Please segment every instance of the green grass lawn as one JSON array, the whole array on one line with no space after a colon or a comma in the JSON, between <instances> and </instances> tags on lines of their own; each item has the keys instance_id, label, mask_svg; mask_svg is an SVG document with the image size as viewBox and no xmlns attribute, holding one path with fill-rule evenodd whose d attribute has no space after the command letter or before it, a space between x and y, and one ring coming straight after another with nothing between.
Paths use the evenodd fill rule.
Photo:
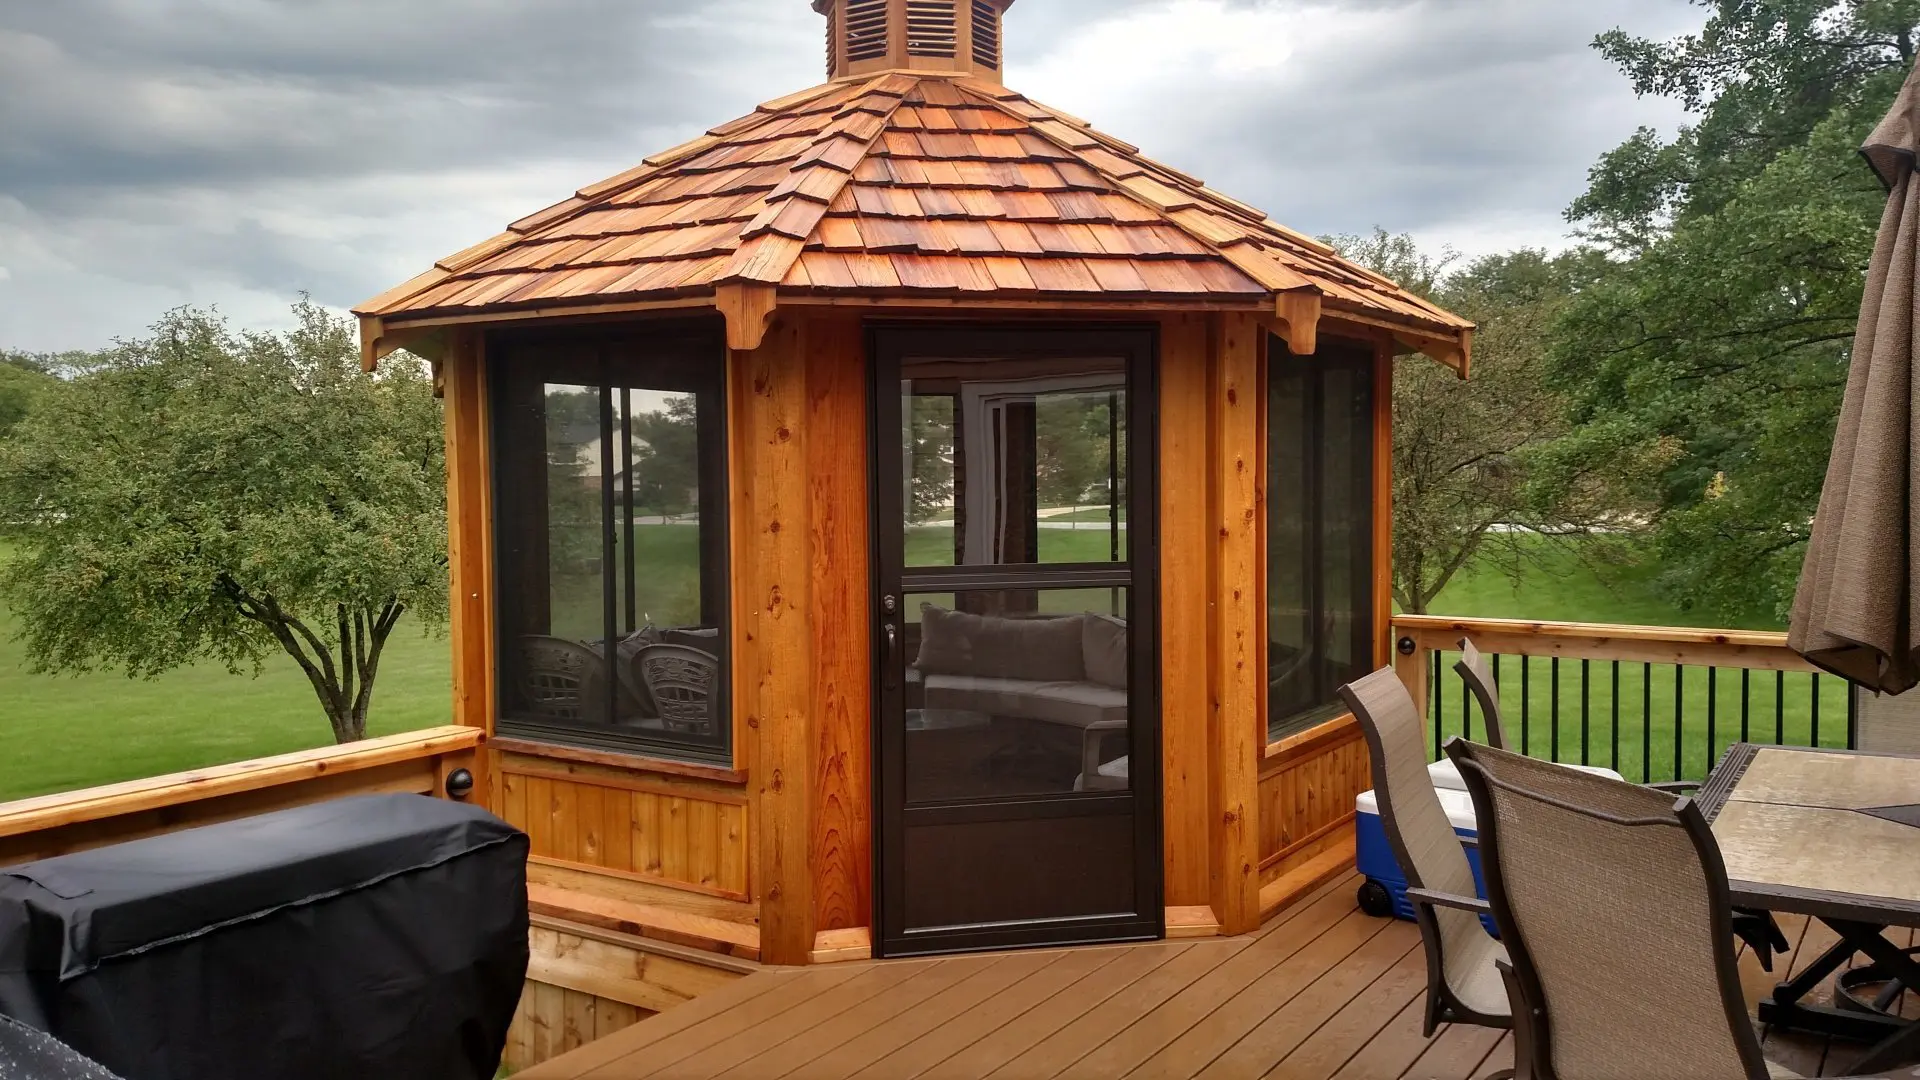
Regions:
<instances>
[{"instance_id":1,"label":"green grass lawn","mask_svg":"<svg viewBox=\"0 0 1920 1080\"><path fill-rule=\"evenodd\" d=\"M104 671L77 677L35 674L29 668L14 616L0 605L0 800L104 784L330 744L331 732L310 685L289 657L271 658L259 678L232 675L214 664L178 670L149 681ZM383 655L370 716L370 734L387 734L449 722L451 706L450 663L446 636L422 636L419 622L406 615Z\"/></svg>"},{"instance_id":2,"label":"green grass lawn","mask_svg":"<svg viewBox=\"0 0 1920 1080\"><path fill-rule=\"evenodd\" d=\"M1523 672L1519 657L1500 660L1501 708L1509 738L1519 743L1524 728L1528 752L1541 757L1611 766L1633 779L1699 779L1729 743L1743 739L1799 745L1847 745L1847 688L1839 678L1725 670L1711 677L1706 669L1688 668L1677 676L1672 665L1619 664L1617 670L1611 662L1561 660L1556 694L1553 661L1535 657ZM1545 547L1539 565L1518 584L1490 566L1470 566L1445 589L1431 610L1444 615L1676 626L1700 625L1703 619L1674 605L1663 595L1654 569L1609 567L1599 574L1568 548ZM1442 677L1435 698L1443 737L1460 733L1464 687L1451 669L1457 653L1442 656ZM1735 621L1736 628L1783 629L1777 622L1754 618ZM1685 718L1676 749L1674 716Z\"/></svg>"}]
</instances>

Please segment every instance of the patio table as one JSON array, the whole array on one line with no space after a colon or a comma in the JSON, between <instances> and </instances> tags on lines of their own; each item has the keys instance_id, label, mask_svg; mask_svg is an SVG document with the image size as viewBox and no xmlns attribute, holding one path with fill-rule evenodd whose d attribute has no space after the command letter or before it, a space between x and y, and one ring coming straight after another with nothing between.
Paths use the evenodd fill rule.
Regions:
<instances>
[{"instance_id":1,"label":"patio table","mask_svg":"<svg viewBox=\"0 0 1920 1080\"><path fill-rule=\"evenodd\" d=\"M1722 851L1734 906L1802 914L1824 921L1841 939L1804 971L1783 982L1757 1008L1761 1022L1876 1043L1856 1069L1865 1073L1920 1059L1920 1026L1880 1012L1807 1002L1805 997L1858 952L1868 956L1884 976L1920 989L1920 962L1883 935L1888 926L1920 927L1920 756L1733 744L1696 796Z\"/></svg>"}]
</instances>

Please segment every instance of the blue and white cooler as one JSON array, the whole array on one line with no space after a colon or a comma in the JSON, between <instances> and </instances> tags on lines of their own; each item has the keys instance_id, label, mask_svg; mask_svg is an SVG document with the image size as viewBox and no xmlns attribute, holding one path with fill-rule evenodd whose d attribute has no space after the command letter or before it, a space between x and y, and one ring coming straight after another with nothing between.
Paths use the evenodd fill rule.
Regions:
<instances>
[{"instance_id":1,"label":"blue and white cooler","mask_svg":"<svg viewBox=\"0 0 1920 1080\"><path fill-rule=\"evenodd\" d=\"M1367 878L1358 890L1358 903L1362 911L1375 916L1414 920L1414 909L1406 894L1408 883L1386 835L1375 792L1369 789L1356 797L1356 869ZM1471 798L1452 760L1444 758L1429 765L1429 774L1449 822L1458 836L1477 839L1477 823ZM1465 851L1474 875L1477 895L1485 896L1478 847L1469 846ZM1620 781L1622 775L1612 770L1594 766L1563 765ZM1489 917L1481 916L1490 933L1496 933Z\"/></svg>"}]
</instances>

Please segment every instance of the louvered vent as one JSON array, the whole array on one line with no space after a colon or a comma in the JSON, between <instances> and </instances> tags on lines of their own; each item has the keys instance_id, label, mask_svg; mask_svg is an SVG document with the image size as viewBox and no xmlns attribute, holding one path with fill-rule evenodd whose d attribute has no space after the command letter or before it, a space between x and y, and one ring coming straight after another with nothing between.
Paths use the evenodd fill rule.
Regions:
<instances>
[{"instance_id":1,"label":"louvered vent","mask_svg":"<svg viewBox=\"0 0 1920 1080\"><path fill-rule=\"evenodd\" d=\"M908 31L907 52L909 56L952 58L957 54L957 24L954 0L910 0L907 4L907 23Z\"/></svg>"},{"instance_id":2,"label":"louvered vent","mask_svg":"<svg viewBox=\"0 0 1920 1080\"><path fill-rule=\"evenodd\" d=\"M846 0L846 55L849 62L885 57L887 50L887 0Z\"/></svg>"},{"instance_id":3,"label":"louvered vent","mask_svg":"<svg viewBox=\"0 0 1920 1080\"><path fill-rule=\"evenodd\" d=\"M1000 14L994 5L983 0L972 0L972 50L974 62L980 65L997 69L1000 65L1000 43L999 26Z\"/></svg>"},{"instance_id":4,"label":"louvered vent","mask_svg":"<svg viewBox=\"0 0 1920 1080\"><path fill-rule=\"evenodd\" d=\"M826 64L829 79L838 75L836 54L839 41L839 12L837 3L829 3L825 9L827 23L826 46Z\"/></svg>"}]
</instances>

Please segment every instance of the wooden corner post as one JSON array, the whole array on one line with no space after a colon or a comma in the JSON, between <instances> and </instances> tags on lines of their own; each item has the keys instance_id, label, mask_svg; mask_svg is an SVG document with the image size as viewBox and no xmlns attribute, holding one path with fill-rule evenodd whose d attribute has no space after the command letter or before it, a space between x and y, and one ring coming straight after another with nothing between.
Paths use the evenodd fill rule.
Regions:
<instances>
[{"instance_id":1,"label":"wooden corner post","mask_svg":"<svg viewBox=\"0 0 1920 1080\"><path fill-rule=\"evenodd\" d=\"M452 348L439 366L445 380L443 405L446 445L450 629L452 645L452 722L491 733L495 712L490 455L483 337L476 329L461 329L452 336ZM487 782L486 753L476 750L468 767L475 775L472 799L490 807L496 805Z\"/></svg>"},{"instance_id":2,"label":"wooden corner post","mask_svg":"<svg viewBox=\"0 0 1920 1080\"><path fill-rule=\"evenodd\" d=\"M771 964L808 964L814 945L814 899L809 859L813 828L813 738L809 725L814 663L810 607L810 535L805 324L791 315L775 320L756 350L733 352L731 362L741 367L740 464L749 494L746 520L739 522L745 564L735 564L736 587L744 592L748 648L737 683L746 717L752 806L750 827L758 854L754 892L761 905L761 958Z\"/></svg>"},{"instance_id":3,"label":"wooden corner post","mask_svg":"<svg viewBox=\"0 0 1920 1080\"><path fill-rule=\"evenodd\" d=\"M1258 766L1264 743L1265 650L1263 569L1264 501L1260 480L1263 445L1259 426L1261 330L1256 315L1220 312L1212 318L1209 354L1209 521L1214 529L1210 581L1213 612L1209 628L1211 714L1209 718L1212 906L1226 935L1247 932L1259 925Z\"/></svg>"}]
</instances>

